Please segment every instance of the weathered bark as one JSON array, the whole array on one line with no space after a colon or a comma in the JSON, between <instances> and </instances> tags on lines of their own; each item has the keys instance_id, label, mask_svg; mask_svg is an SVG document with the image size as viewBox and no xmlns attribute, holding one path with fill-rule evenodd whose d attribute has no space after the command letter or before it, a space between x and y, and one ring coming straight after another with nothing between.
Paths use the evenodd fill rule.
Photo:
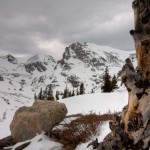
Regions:
<instances>
[{"instance_id":1,"label":"weathered bark","mask_svg":"<svg viewBox=\"0 0 150 150\"><path fill-rule=\"evenodd\" d=\"M128 102L128 108L126 113L124 117L123 116L125 127L125 132L134 140L134 144L138 143L142 139L144 143L143 149L147 147L145 141L150 142L147 140L150 140L150 135L148 122L150 118L150 0L134 0L133 4L132 5L134 11L135 25L135 30L131 30L131 32L130 32L133 37L135 44L137 60L138 64L137 68L137 72L132 71L131 69L129 70L126 68L123 72L122 77L126 76L127 80L125 84L127 88L130 88ZM130 124L132 124L133 129L129 129ZM132 77L131 81L128 79Z\"/></svg>"},{"instance_id":2,"label":"weathered bark","mask_svg":"<svg viewBox=\"0 0 150 150\"><path fill-rule=\"evenodd\" d=\"M140 72L141 73L143 78L149 79L150 77L150 0L135 0L132 5L134 11L135 25L135 30L131 30L131 32L130 32L133 37L134 41L135 41L135 45L137 57L138 63L138 68Z\"/></svg>"},{"instance_id":3,"label":"weathered bark","mask_svg":"<svg viewBox=\"0 0 150 150\"><path fill-rule=\"evenodd\" d=\"M110 150L114 149L121 150L135 149L142 150L147 150L150 145L150 0L134 0L132 6L134 11L135 25L135 30L131 30L130 33L134 39L137 59L138 64L137 65L137 69L135 70L132 63L130 59L126 59L126 63L123 67L121 73L121 77L122 81L126 87L128 92L128 105L124 107L120 115L121 116L116 116L114 120L110 122L110 126L111 132L97 148L97 150L105 150L109 149Z\"/></svg>"}]
</instances>

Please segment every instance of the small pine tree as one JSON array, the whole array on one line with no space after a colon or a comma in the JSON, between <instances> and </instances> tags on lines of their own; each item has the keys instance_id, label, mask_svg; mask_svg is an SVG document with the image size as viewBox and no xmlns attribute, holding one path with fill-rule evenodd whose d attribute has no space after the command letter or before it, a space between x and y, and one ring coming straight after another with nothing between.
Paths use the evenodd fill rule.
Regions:
<instances>
[{"instance_id":1,"label":"small pine tree","mask_svg":"<svg viewBox=\"0 0 150 150\"><path fill-rule=\"evenodd\" d=\"M112 89L114 92L114 89L118 89L117 80L116 76L114 75L112 79Z\"/></svg>"},{"instance_id":2,"label":"small pine tree","mask_svg":"<svg viewBox=\"0 0 150 150\"><path fill-rule=\"evenodd\" d=\"M34 100L36 101L38 99L36 93L34 95Z\"/></svg>"},{"instance_id":3,"label":"small pine tree","mask_svg":"<svg viewBox=\"0 0 150 150\"><path fill-rule=\"evenodd\" d=\"M78 88L77 87L76 94L76 95L80 95Z\"/></svg>"},{"instance_id":4,"label":"small pine tree","mask_svg":"<svg viewBox=\"0 0 150 150\"><path fill-rule=\"evenodd\" d=\"M68 97L68 92L69 94L67 87L67 85L64 91L62 99L63 97L63 99Z\"/></svg>"},{"instance_id":5,"label":"small pine tree","mask_svg":"<svg viewBox=\"0 0 150 150\"><path fill-rule=\"evenodd\" d=\"M43 92L41 87L39 94L38 95L38 99L41 100L43 99Z\"/></svg>"},{"instance_id":6,"label":"small pine tree","mask_svg":"<svg viewBox=\"0 0 150 150\"><path fill-rule=\"evenodd\" d=\"M43 96L42 94L43 98L41 99L46 100L47 100L48 95L47 86L46 88L43 92Z\"/></svg>"},{"instance_id":7,"label":"small pine tree","mask_svg":"<svg viewBox=\"0 0 150 150\"><path fill-rule=\"evenodd\" d=\"M72 95L73 96L75 96L75 93L73 88Z\"/></svg>"},{"instance_id":8,"label":"small pine tree","mask_svg":"<svg viewBox=\"0 0 150 150\"><path fill-rule=\"evenodd\" d=\"M56 96L55 94L56 100L59 100L59 93L60 92L56 91Z\"/></svg>"},{"instance_id":9,"label":"small pine tree","mask_svg":"<svg viewBox=\"0 0 150 150\"><path fill-rule=\"evenodd\" d=\"M103 81L101 88L103 92L112 92L112 88L111 77L109 74L108 67L106 67L102 78L103 79L102 83Z\"/></svg>"},{"instance_id":10,"label":"small pine tree","mask_svg":"<svg viewBox=\"0 0 150 150\"><path fill-rule=\"evenodd\" d=\"M49 88L47 95L47 100L54 100L53 92L52 85L50 85Z\"/></svg>"},{"instance_id":11,"label":"small pine tree","mask_svg":"<svg viewBox=\"0 0 150 150\"><path fill-rule=\"evenodd\" d=\"M91 93L94 93L94 90L92 88Z\"/></svg>"},{"instance_id":12,"label":"small pine tree","mask_svg":"<svg viewBox=\"0 0 150 150\"><path fill-rule=\"evenodd\" d=\"M85 92L84 84L83 81L80 85L80 95L83 95Z\"/></svg>"},{"instance_id":13,"label":"small pine tree","mask_svg":"<svg viewBox=\"0 0 150 150\"><path fill-rule=\"evenodd\" d=\"M68 94L68 97L72 97L72 95L71 90Z\"/></svg>"}]
</instances>

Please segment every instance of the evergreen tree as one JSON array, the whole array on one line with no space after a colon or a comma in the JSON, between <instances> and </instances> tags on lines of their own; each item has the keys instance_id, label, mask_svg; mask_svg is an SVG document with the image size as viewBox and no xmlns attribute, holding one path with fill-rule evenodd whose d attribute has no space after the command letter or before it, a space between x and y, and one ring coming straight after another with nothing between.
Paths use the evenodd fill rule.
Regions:
<instances>
[{"instance_id":1,"label":"evergreen tree","mask_svg":"<svg viewBox=\"0 0 150 150\"><path fill-rule=\"evenodd\" d=\"M72 95L73 96L75 96L75 93L73 88Z\"/></svg>"},{"instance_id":2,"label":"evergreen tree","mask_svg":"<svg viewBox=\"0 0 150 150\"><path fill-rule=\"evenodd\" d=\"M41 100L43 99L43 92L41 87L38 97L38 99Z\"/></svg>"},{"instance_id":3,"label":"evergreen tree","mask_svg":"<svg viewBox=\"0 0 150 150\"><path fill-rule=\"evenodd\" d=\"M111 77L109 74L108 67L107 68L106 66L105 71L102 78L103 79L102 83L103 81L101 88L103 92L112 92L112 88Z\"/></svg>"},{"instance_id":4,"label":"evergreen tree","mask_svg":"<svg viewBox=\"0 0 150 150\"><path fill-rule=\"evenodd\" d=\"M53 92L52 85L50 85L49 88L47 95L47 100L54 100Z\"/></svg>"},{"instance_id":5,"label":"evergreen tree","mask_svg":"<svg viewBox=\"0 0 150 150\"><path fill-rule=\"evenodd\" d=\"M72 95L71 90L68 94L68 97L72 97Z\"/></svg>"},{"instance_id":6,"label":"evergreen tree","mask_svg":"<svg viewBox=\"0 0 150 150\"><path fill-rule=\"evenodd\" d=\"M80 95L83 95L85 92L84 85L83 81L80 85Z\"/></svg>"},{"instance_id":7,"label":"evergreen tree","mask_svg":"<svg viewBox=\"0 0 150 150\"><path fill-rule=\"evenodd\" d=\"M94 93L94 90L92 88L91 93Z\"/></svg>"},{"instance_id":8,"label":"evergreen tree","mask_svg":"<svg viewBox=\"0 0 150 150\"><path fill-rule=\"evenodd\" d=\"M47 86L46 88L43 92L42 98L43 100L47 100L48 95Z\"/></svg>"},{"instance_id":9,"label":"evergreen tree","mask_svg":"<svg viewBox=\"0 0 150 150\"><path fill-rule=\"evenodd\" d=\"M112 89L114 92L114 89L118 89L117 80L116 76L114 75L112 79Z\"/></svg>"},{"instance_id":10,"label":"evergreen tree","mask_svg":"<svg viewBox=\"0 0 150 150\"><path fill-rule=\"evenodd\" d=\"M59 100L59 93L60 92L56 91L56 100Z\"/></svg>"},{"instance_id":11,"label":"evergreen tree","mask_svg":"<svg viewBox=\"0 0 150 150\"><path fill-rule=\"evenodd\" d=\"M35 102L37 100L37 96L35 92L34 97Z\"/></svg>"},{"instance_id":12,"label":"evergreen tree","mask_svg":"<svg viewBox=\"0 0 150 150\"><path fill-rule=\"evenodd\" d=\"M80 95L78 88L77 87L76 94L76 95Z\"/></svg>"},{"instance_id":13,"label":"evergreen tree","mask_svg":"<svg viewBox=\"0 0 150 150\"><path fill-rule=\"evenodd\" d=\"M63 98L67 98L68 96L68 92L69 94L67 87L67 85L64 91L62 99Z\"/></svg>"}]
</instances>

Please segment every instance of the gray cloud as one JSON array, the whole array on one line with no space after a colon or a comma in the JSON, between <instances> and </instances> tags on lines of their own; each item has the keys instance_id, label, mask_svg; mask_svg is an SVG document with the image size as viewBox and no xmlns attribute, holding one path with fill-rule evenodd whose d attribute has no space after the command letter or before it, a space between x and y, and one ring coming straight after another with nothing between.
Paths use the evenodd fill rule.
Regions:
<instances>
[{"instance_id":1,"label":"gray cloud","mask_svg":"<svg viewBox=\"0 0 150 150\"><path fill-rule=\"evenodd\" d=\"M131 5L132 0L124 1L126 0L107 0L103 1L99 0L12 0L14 1L6 0L1 0L0 3L0 54L11 53L17 55L32 55L36 53L48 53L52 54L56 59L61 57L57 55L61 55L67 45L77 41L82 42L90 42L102 45L106 45L121 49L128 50L134 49L134 45L132 39L129 34L129 30L133 28L133 14L132 10Z\"/></svg>"}]
</instances>

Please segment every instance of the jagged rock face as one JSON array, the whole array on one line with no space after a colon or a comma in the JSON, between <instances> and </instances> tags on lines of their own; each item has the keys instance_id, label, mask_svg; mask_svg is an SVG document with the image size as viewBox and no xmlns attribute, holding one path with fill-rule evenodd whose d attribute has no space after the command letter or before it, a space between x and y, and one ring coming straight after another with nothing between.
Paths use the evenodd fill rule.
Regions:
<instances>
[{"instance_id":1,"label":"jagged rock face","mask_svg":"<svg viewBox=\"0 0 150 150\"><path fill-rule=\"evenodd\" d=\"M80 79L79 81L80 78L75 75L70 75L72 76L68 76L67 80L69 80L67 81L71 83L73 87L78 87L80 84Z\"/></svg>"},{"instance_id":2,"label":"jagged rock face","mask_svg":"<svg viewBox=\"0 0 150 150\"><path fill-rule=\"evenodd\" d=\"M9 54L7 56L8 61L13 64L18 64L18 63L17 59L13 56Z\"/></svg>"},{"instance_id":3,"label":"jagged rock face","mask_svg":"<svg viewBox=\"0 0 150 150\"><path fill-rule=\"evenodd\" d=\"M10 128L12 137L15 142L18 142L26 140L33 138L36 134L36 133L40 133L43 131L47 132L51 131L54 126L63 120L67 113L67 109L65 105L66 104L59 103L55 101L38 100L34 102L33 106L29 107L22 107L17 110L11 123Z\"/></svg>"},{"instance_id":4,"label":"jagged rock face","mask_svg":"<svg viewBox=\"0 0 150 150\"><path fill-rule=\"evenodd\" d=\"M47 66L51 63L54 65L56 63L54 59L50 56L46 55L48 56L44 56L46 57L41 59L43 60L41 60L39 55L36 55L34 56L29 59L28 60L24 65L25 69L28 73L32 73L33 71L38 70L39 72L43 72L47 70Z\"/></svg>"},{"instance_id":5,"label":"jagged rock face","mask_svg":"<svg viewBox=\"0 0 150 150\"><path fill-rule=\"evenodd\" d=\"M25 68L28 73L30 73L37 69L39 72L42 72L47 70L45 66L44 66L42 62L36 62L34 63L33 63L25 65Z\"/></svg>"},{"instance_id":6,"label":"jagged rock face","mask_svg":"<svg viewBox=\"0 0 150 150\"><path fill-rule=\"evenodd\" d=\"M75 45L74 43L68 47L73 50L75 53L78 59L83 60L81 61L85 61L87 57L86 51L84 49L85 45L83 45L77 42Z\"/></svg>"}]
</instances>

